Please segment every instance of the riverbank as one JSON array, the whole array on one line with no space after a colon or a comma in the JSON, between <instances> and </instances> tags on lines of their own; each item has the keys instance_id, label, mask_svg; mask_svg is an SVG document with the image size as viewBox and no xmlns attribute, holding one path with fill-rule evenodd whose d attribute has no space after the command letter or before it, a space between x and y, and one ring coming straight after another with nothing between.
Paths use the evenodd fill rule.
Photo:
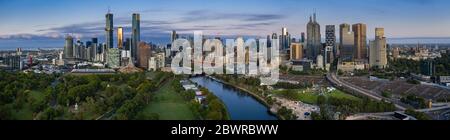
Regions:
<instances>
[{"instance_id":1,"label":"riverbank","mask_svg":"<svg viewBox=\"0 0 450 140\"><path fill-rule=\"evenodd\" d=\"M245 93L246 93L255 99L260 103L265 106L269 110L270 114L276 117L281 120L285 120L284 117L280 116L277 112L281 107L275 104L269 104L264 97L259 96L258 94L251 91L243 87L236 85L233 84L222 80L211 76L206 76L206 77L216 81L225 85L230 86Z\"/></svg>"}]
</instances>

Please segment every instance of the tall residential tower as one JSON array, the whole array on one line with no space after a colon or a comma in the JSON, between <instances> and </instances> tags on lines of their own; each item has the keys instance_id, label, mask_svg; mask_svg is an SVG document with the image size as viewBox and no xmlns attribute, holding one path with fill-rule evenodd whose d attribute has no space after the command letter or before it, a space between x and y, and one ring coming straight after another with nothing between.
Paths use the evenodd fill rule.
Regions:
<instances>
[{"instance_id":1,"label":"tall residential tower","mask_svg":"<svg viewBox=\"0 0 450 140\"><path fill-rule=\"evenodd\" d=\"M133 13L132 18L132 32L131 43L131 50L132 58L137 59L138 57L138 47L140 40L140 15L137 13Z\"/></svg>"},{"instance_id":2,"label":"tall residential tower","mask_svg":"<svg viewBox=\"0 0 450 140\"><path fill-rule=\"evenodd\" d=\"M117 46L118 44L118 49L124 49L123 44L124 46L123 39L123 28L122 27L118 27L117 32L117 39L118 37L117 44L118 42Z\"/></svg>"},{"instance_id":3,"label":"tall residential tower","mask_svg":"<svg viewBox=\"0 0 450 140\"><path fill-rule=\"evenodd\" d=\"M328 63L330 63L334 60L336 53L336 38L335 29L335 25L326 25L326 29L325 34L326 34L325 39L325 51L324 55L326 59L324 60ZM327 48L331 48L331 50L327 50Z\"/></svg>"},{"instance_id":4,"label":"tall residential tower","mask_svg":"<svg viewBox=\"0 0 450 140\"><path fill-rule=\"evenodd\" d=\"M385 68L387 65L387 50L386 39L384 36L384 28L376 28L375 31L375 40L371 41L370 42L370 48L369 53L370 51L369 59L369 63L370 67Z\"/></svg>"},{"instance_id":5,"label":"tall residential tower","mask_svg":"<svg viewBox=\"0 0 450 140\"><path fill-rule=\"evenodd\" d=\"M349 62L353 61L354 55L354 34L351 30L350 32L350 25L345 23L340 25L340 39L339 52L341 61L345 62Z\"/></svg>"},{"instance_id":6,"label":"tall residential tower","mask_svg":"<svg viewBox=\"0 0 450 140\"><path fill-rule=\"evenodd\" d=\"M311 60L316 60L317 56L321 53L322 47L321 41L320 26L318 22L316 20L316 15L314 12L314 14L310 19L307 25L307 50L306 48L307 54L307 58L309 58Z\"/></svg>"},{"instance_id":7,"label":"tall residential tower","mask_svg":"<svg viewBox=\"0 0 450 140\"><path fill-rule=\"evenodd\" d=\"M109 12L105 15L106 19L106 25L105 29L106 35L106 42L107 48L113 48L113 14L108 11Z\"/></svg>"},{"instance_id":8,"label":"tall residential tower","mask_svg":"<svg viewBox=\"0 0 450 140\"><path fill-rule=\"evenodd\" d=\"M366 24L358 23L352 25L352 29L354 33L354 59L365 60L367 59L367 45L366 28Z\"/></svg>"}]
</instances>

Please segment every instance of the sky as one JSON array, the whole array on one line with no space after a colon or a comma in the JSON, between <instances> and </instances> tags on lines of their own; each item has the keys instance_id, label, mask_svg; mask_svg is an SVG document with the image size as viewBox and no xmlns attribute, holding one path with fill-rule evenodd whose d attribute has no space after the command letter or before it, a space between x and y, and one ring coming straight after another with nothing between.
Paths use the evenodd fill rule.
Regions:
<instances>
[{"instance_id":1,"label":"sky","mask_svg":"<svg viewBox=\"0 0 450 140\"><path fill-rule=\"evenodd\" d=\"M305 32L307 23L311 14L317 12L317 20L321 26L322 37L324 35L325 25L338 25L344 23L352 24L359 23L366 23L368 38L374 38L374 27L384 27L387 38L446 37L450 37L450 0L444 0L238 0L125 0L0 0L0 40L23 39L34 40L32 39L48 38L59 39L68 34L73 34L76 38L105 37L105 14L109 11L114 14L114 27L123 26L126 37L130 35L132 13L141 13L141 38L167 38L172 29L183 34L191 34L195 31L201 31L205 34L209 35L258 36L263 37L274 32L280 33L282 27L286 27L292 36L298 38L301 32Z\"/></svg>"}]
</instances>

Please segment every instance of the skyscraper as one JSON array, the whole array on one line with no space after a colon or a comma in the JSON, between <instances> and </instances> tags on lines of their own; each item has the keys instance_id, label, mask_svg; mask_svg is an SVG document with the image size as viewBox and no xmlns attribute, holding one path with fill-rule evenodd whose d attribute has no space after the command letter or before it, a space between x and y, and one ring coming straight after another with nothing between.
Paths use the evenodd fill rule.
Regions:
<instances>
[{"instance_id":1,"label":"skyscraper","mask_svg":"<svg viewBox=\"0 0 450 140\"><path fill-rule=\"evenodd\" d=\"M370 51L369 60L369 66L373 68L374 67L381 68L385 68L387 65L387 52L386 39L384 36L384 28L376 28L375 31L375 40L371 41L370 42L370 48L369 53Z\"/></svg>"},{"instance_id":2,"label":"skyscraper","mask_svg":"<svg viewBox=\"0 0 450 140\"><path fill-rule=\"evenodd\" d=\"M354 59L363 59L363 60L367 59L367 47L366 28L366 24L361 23L357 23L352 25L352 29L354 33L354 54Z\"/></svg>"},{"instance_id":3,"label":"skyscraper","mask_svg":"<svg viewBox=\"0 0 450 140\"><path fill-rule=\"evenodd\" d=\"M138 54L139 52L137 60L138 66L138 67L146 69L148 69L148 61L151 56L150 57L151 48L149 44L148 46L148 44L144 42L140 42L139 44L138 51L137 50Z\"/></svg>"},{"instance_id":4,"label":"skyscraper","mask_svg":"<svg viewBox=\"0 0 450 140\"><path fill-rule=\"evenodd\" d=\"M300 43L304 43L305 41L305 33L303 32L301 32L301 36Z\"/></svg>"},{"instance_id":5,"label":"skyscraper","mask_svg":"<svg viewBox=\"0 0 450 140\"><path fill-rule=\"evenodd\" d=\"M124 45L123 40L123 28L122 27L118 27L117 31L117 35L118 39L117 41L118 45L117 43L118 49L124 49L123 46Z\"/></svg>"},{"instance_id":6,"label":"skyscraper","mask_svg":"<svg viewBox=\"0 0 450 140\"><path fill-rule=\"evenodd\" d=\"M340 49L339 51L341 60L344 62L349 62L353 61L354 55L354 34L351 30L350 32L350 25L345 23L340 25Z\"/></svg>"},{"instance_id":7,"label":"skyscraper","mask_svg":"<svg viewBox=\"0 0 450 140\"><path fill-rule=\"evenodd\" d=\"M113 14L108 12L105 17L106 17L106 25L105 29L106 35L106 42L107 48L113 48Z\"/></svg>"},{"instance_id":8,"label":"skyscraper","mask_svg":"<svg viewBox=\"0 0 450 140\"><path fill-rule=\"evenodd\" d=\"M282 30L282 34L280 36L280 45L283 50L285 50L289 48L291 40L290 38L290 34L288 33L287 28L284 28L283 26Z\"/></svg>"},{"instance_id":9,"label":"skyscraper","mask_svg":"<svg viewBox=\"0 0 450 140\"><path fill-rule=\"evenodd\" d=\"M303 45L300 43L291 43L290 54L290 59L293 60L301 60L303 57Z\"/></svg>"},{"instance_id":10,"label":"skyscraper","mask_svg":"<svg viewBox=\"0 0 450 140\"><path fill-rule=\"evenodd\" d=\"M131 50L132 58L136 59L138 58L138 54L137 51L140 51L137 48L139 44L138 44L140 41L140 15L137 13L133 13L132 18L132 37Z\"/></svg>"},{"instance_id":11,"label":"skyscraper","mask_svg":"<svg viewBox=\"0 0 450 140\"><path fill-rule=\"evenodd\" d=\"M131 39L130 38L126 38L124 42L124 49L129 51L131 46Z\"/></svg>"},{"instance_id":12,"label":"skyscraper","mask_svg":"<svg viewBox=\"0 0 450 140\"><path fill-rule=\"evenodd\" d=\"M178 37L178 35L174 29L171 34L171 43L173 43Z\"/></svg>"},{"instance_id":13,"label":"skyscraper","mask_svg":"<svg viewBox=\"0 0 450 140\"><path fill-rule=\"evenodd\" d=\"M312 59L310 60L315 60L318 54L320 54L321 48L322 48L321 41L320 26L318 22L316 20L316 14L314 13L312 17L310 15L310 19L307 25L307 58Z\"/></svg>"},{"instance_id":14,"label":"skyscraper","mask_svg":"<svg viewBox=\"0 0 450 140\"><path fill-rule=\"evenodd\" d=\"M335 25L326 25L326 29L325 34L326 34L325 43L325 47L327 48L331 48L331 50L327 50L325 49L324 53L325 53L324 55L326 59L325 60L328 64L328 62L332 62L335 57L336 53L336 38L335 29Z\"/></svg>"},{"instance_id":15,"label":"skyscraper","mask_svg":"<svg viewBox=\"0 0 450 140\"><path fill-rule=\"evenodd\" d=\"M69 35L67 35L65 39L65 43L64 50L65 58L73 58L73 48L74 46L73 41L73 37Z\"/></svg>"},{"instance_id":16,"label":"skyscraper","mask_svg":"<svg viewBox=\"0 0 450 140\"><path fill-rule=\"evenodd\" d=\"M433 59L426 59L428 60L424 60L420 62L420 71L422 75L430 76L434 76L435 72L435 67L433 61Z\"/></svg>"}]
</instances>

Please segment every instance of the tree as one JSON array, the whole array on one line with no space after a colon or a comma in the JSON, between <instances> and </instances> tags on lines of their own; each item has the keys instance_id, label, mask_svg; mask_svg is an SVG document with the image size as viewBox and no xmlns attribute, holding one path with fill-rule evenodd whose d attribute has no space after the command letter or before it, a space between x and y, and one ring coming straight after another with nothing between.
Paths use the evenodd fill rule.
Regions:
<instances>
[{"instance_id":1,"label":"tree","mask_svg":"<svg viewBox=\"0 0 450 140\"><path fill-rule=\"evenodd\" d=\"M323 119L321 114L316 112L312 112L311 115L311 119L314 120L325 120Z\"/></svg>"},{"instance_id":2,"label":"tree","mask_svg":"<svg viewBox=\"0 0 450 140\"><path fill-rule=\"evenodd\" d=\"M4 105L0 106L0 120L10 120L15 118L12 118L12 114L13 108L9 103L8 105Z\"/></svg>"},{"instance_id":3,"label":"tree","mask_svg":"<svg viewBox=\"0 0 450 140\"><path fill-rule=\"evenodd\" d=\"M322 105L326 103L326 97L322 95L321 95L319 96L318 96L317 100L317 104L320 105Z\"/></svg>"},{"instance_id":4,"label":"tree","mask_svg":"<svg viewBox=\"0 0 450 140\"><path fill-rule=\"evenodd\" d=\"M386 98L391 98L392 94L390 92L386 91L382 91L382 96Z\"/></svg>"},{"instance_id":5,"label":"tree","mask_svg":"<svg viewBox=\"0 0 450 140\"><path fill-rule=\"evenodd\" d=\"M206 119L209 120L222 120L223 119L222 114L221 112L217 111L209 111L207 115L206 114Z\"/></svg>"},{"instance_id":6,"label":"tree","mask_svg":"<svg viewBox=\"0 0 450 140\"><path fill-rule=\"evenodd\" d=\"M342 70L338 70L337 74L339 75L339 76L344 74Z\"/></svg>"},{"instance_id":7,"label":"tree","mask_svg":"<svg viewBox=\"0 0 450 140\"><path fill-rule=\"evenodd\" d=\"M155 113L145 114L147 113L140 113L136 116L136 120L159 120L160 117L159 114Z\"/></svg>"},{"instance_id":8,"label":"tree","mask_svg":"<svg viewBox=\"0 0 450 140\"><path fill-rule=\"evenodd\" d=\"M102 112L99 107L94 98L90 97L88 97L86 98L86 102L84 102L83 106L85 107L86 111L91 113L94 114L100 114L98 113Z\"/></svg>"},{"instance_id":9,"label":"tree","mask_svg":"<svg viewBox=\"0 0 450 140\"><path fill-rule=\"evenodd\" d=\"M422 112L418 112L413 110L414 109L407 109L406 111L405 109L405 114L410 115L414 117L419 120L430 120L433 119L426 114Z\"/></svg>"}]
</instances>

